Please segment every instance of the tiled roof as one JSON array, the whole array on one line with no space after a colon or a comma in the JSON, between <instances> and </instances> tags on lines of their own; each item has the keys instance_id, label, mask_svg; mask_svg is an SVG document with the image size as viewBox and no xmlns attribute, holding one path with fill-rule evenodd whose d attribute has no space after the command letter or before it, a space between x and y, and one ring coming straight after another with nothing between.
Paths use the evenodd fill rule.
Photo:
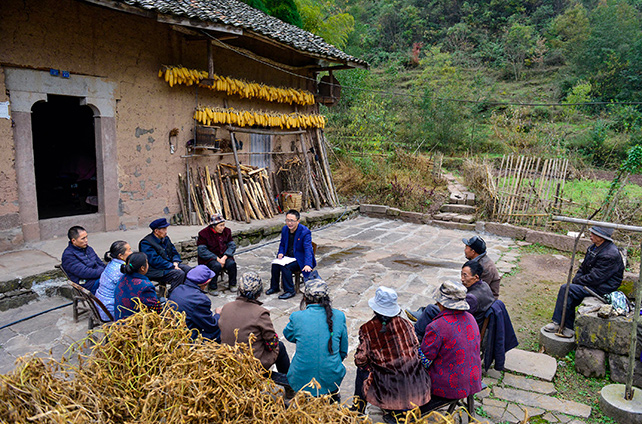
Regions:
<instances>
[{"instance_id":1,"label":"tiled roof","mask_svg":"<svg viewBox=\"0 0 642 424\"><path fill-rule=\"evenodd\" d=\"M240 1L234 0L118 0L128 5L151 11L203 21L229 25L260 34L301 51L312 53L323 56L331 60L335 59L341 62L351 62L367 66L366 62L345 53L336 47L326 42L322 38L255 9Z\"/></svg>"}]
</instances>

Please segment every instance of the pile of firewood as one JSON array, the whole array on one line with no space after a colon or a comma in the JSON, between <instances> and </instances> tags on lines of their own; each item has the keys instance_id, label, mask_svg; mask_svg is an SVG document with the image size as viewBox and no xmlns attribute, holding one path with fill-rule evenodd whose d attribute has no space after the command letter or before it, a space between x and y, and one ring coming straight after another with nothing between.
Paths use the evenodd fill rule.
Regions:
<instances>
[{"instance_id":1,"label":"pile of firewood","mask_svg":"<svg viewBox=\"0 0 642 424\"><path fill-rule=\"evenodd\" d=\"M220 213L228 220L246 221L270 218L279 213L279 208L274 200L276 196L272 189L266 169L240 165L242 176L242 184L240 184L236 166L220 163L215 172L211 172L208 166L191 169L189 179L179 174L179 185L178 194L181 205L183 220L183 224L196 225L204 225L209 223L209 218L216 213Z\"/></svg>"}]
</instances>

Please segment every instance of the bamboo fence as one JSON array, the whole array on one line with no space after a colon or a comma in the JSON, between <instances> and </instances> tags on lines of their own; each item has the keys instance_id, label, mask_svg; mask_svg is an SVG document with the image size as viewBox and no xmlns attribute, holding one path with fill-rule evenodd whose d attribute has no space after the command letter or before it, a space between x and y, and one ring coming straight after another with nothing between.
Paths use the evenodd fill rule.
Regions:
<instances>
[{"instance_id":1,"label":"bamboo fence","mask_svg":"<svg viewBox=\"0 0 642 424\"><path fill-rule=\"evenodd\" d=\"M569 163L567 159L555 158L543 160L539 157L515 156L502 156L501 165L495 181L494 188L496 192L494 196L493 211L494 218L500 222L536 225L545 225L550 223L550 217L553 213L560 214L564 203L563 192Z\"/></svg>"}]
</instances>

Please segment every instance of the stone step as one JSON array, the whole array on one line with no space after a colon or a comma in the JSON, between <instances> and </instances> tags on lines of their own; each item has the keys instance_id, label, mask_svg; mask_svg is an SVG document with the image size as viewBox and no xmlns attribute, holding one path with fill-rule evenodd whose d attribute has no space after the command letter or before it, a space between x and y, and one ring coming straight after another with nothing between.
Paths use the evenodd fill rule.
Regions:
<instances>
[{"instance_id":1,"label":"stone step","mask_svg":"<svg viewBox=\"0 0 642 424\"><path fill-rule=\"evenodd\" d=\"M591 407L587 405L572 401L562 400L546 395L517 389L500 387L493 387L493 393L496 398L509 402L519 403L525 405L543 409L547 411L555 411L570 415L588 418L591 413Z\"/></svg>"},{"instance_id":2,"label":"stone step","mask_svg":"<svg viewBox=\"0 0 642 424\"><path fill-rule=\"evenodd\" d=\"M475 204L475 193L454 191L450 193L449 204L462 204L474 206Z\"/></svg>"},{"instance_id":3,"label":"stone step","mask_svg":"<svg viewBox=\"0 0 642 424\"><path fill-rule=\"evenodd\" d=\"M466 231L475 231L475 224L470 224L459 222L449 221L445 221L434 219L430 224L440 227L450 229L456 229Z\"/></svg>"},{"instance_id":4,"label":"stone step","mask_svg":"<svg viewBox=\"0 0 642 424\"><path fill-rule=\"evenodd\" d=\"M476 207L468 205L462 204L443 204L440 209L440 212L446 212L462 214L474 215L476 212Z\"/></svg>"},{"instance_id":5,"label":"stone step","mask_svg":"<svg viewBox=\"0 0 642 424\"><path fill-rule=\"evenodd\" d=\"M556 359L548 355L544 354L526 351L519 349L513 349L506 353L505 370L533 376L540 378L547 381L551 381L555 375L557 367L557 363Z\"/></svg>"}]
</instances>

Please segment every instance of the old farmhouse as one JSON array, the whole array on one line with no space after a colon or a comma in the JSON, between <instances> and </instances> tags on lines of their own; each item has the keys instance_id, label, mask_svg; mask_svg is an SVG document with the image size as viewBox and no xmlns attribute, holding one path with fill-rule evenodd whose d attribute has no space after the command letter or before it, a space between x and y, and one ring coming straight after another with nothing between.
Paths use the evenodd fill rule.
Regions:
<instances>
[{"instance_id":1,"label":"old farmhouse","mask_svg":"<svg viewBox=\"0 0 642 424\"><path fill-rule=\"evenodd\" d=\"M0 250L14 249L24 243L64 235L69 226L79 224L94 232L141 227L157 216L171 217L182 210L177 188L179 174L186 174L188 167L239 163L274 169L276 153L301 152L319 139L325 119L318 115L319 85L317 81L320 72L367 66L365 62L348 55L314 35L265 14L235 0L3 0L0 21L0 157ZM220 143L237 148L237 153L222 148Z\"/></svg>"}]
</instances>

